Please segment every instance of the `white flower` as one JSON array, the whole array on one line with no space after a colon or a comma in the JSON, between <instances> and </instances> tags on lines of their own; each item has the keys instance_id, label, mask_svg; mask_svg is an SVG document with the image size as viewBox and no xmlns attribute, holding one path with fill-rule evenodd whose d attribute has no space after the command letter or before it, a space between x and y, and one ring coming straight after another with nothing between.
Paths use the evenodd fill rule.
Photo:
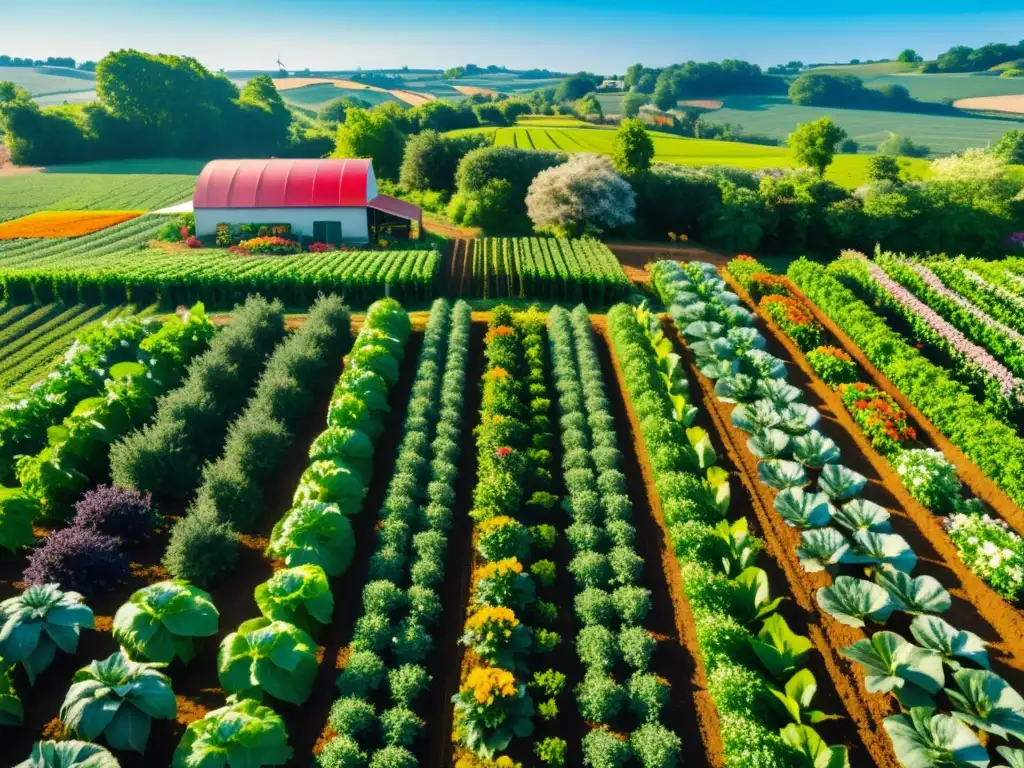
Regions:
<instances>
[{"instance_id":1,"label":"white flower","mask_svg":"<svg viewBox=\"0 0 1024 768\"><path fill-rule=\"evenodd\" d=\"M916 487L920 486L924 481L920 476L913 478L913 486Z\"/></svg>"},{"instance_id":2,"label":"white flower","mask_svg":"<svg viewBox=\"0 0 1024 768\"><path fill-rule=\"evenodd\" d=\"M97 374L102 377L105 376L106 371L103 368L99 368L95 370Z\"/></svg>"},{"instance_id":3,"label":"white flower","mask_svg":"<svg viewBox=\"0 0 1024 768\"><path fill-rule=\"evenodd\" d=\"M985 541L981 549L982 553L987 556L991 556L999 554L999 549L993 542L989 541Z\"/></svg>"},{"instance_id":4,"label":"white flower","mask_svg":"<svg viewBox=\"0 0 1024 768\"><path fill-rule=\"evenodd\" d=\"M1002 550L1001 554L1003 558L1008 560L1014 557L1014 553L1012 549L1007 548Z\"/></svg>"},{"instance_id":5,"label":"white flower","mask_svg":"<svg viewBox=\"0 0 1024 768\"><path fill-rule=\"evenodd\" d=\"M1002 562L1002 558L997 554L990 558L988 563L989 567L993 569L998 569Z\"/></svg>"},{"instance_id":6,"label":"white flower","mask_svg":"<svg viewBox=\"0 0 1024 768\"><path fill-rule=\"evenodd\" d=\"M978 544L978 538L975 536L970 536L967 540L969 545L974 545Z\"/></svg>"},{"instance_id":7,"label":"white flower","mask_svg":"<svg viewBox=\"0 0 1024 768\"><path fill-rule=\"evenodd\" d=\"M897 469L899 475L905 475L907 470L905 466L901 464Z\"/></svg>"},{"instance_id":8,"label":"white flower","mask_svg":"<svg viewBox=\"0 0 1024 768\"><path fill-rule=\"evenodd\" d=\"M128 347L129 345L128 341L124 339L120 340L120 346L123 347Z\"/></svg>"}]
</instances>

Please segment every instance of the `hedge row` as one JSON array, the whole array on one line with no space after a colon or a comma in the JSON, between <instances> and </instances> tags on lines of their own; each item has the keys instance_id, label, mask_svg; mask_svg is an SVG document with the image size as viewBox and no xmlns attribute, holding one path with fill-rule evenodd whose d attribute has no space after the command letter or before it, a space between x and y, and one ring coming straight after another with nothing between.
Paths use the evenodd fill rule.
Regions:
<instances>
[{"instance_id":1,"label":"hedge row","mask_svg":"<svg viewBox=\"0 0 1024 768\"><path fill-rule=\"evenodd\" d=\"M438 590L444 578L448 533L451 525L462 430L463 400L469 344L471 309L462 301L451 308L446 300L435 301L427 325L394 472L381 510L376 549L362 593L362 610L349 645L351 654L337 683L341 694L332 707L329 720L337 734L317 757L319 766L334 768L355 764L416 765L409 748L422 734L423 722L437 715L423 710L423 695L431 684L424 662L433 645L431 635L436 633L442 607Z\"/></svg>"},{"instance_id":2,"label":"hedge row","mask_svg":"<svg viewBox=\"0 0 1024 768\"><path fill-rule=\"evenodd\" d=\"M996 417L973 397L967 387L953 379L945 369L931 363L880 317L820 265L801 259L790 266L788 275L796 284L864 353L873 364L930 420L1017 504L1024 504L1024 442L1014 429Z\"/></svg>"},{"instance_id":3,"label":"hedge row","mask_svg":"<svg viewBox=\"0 0 1024 768\"><path fill-rule=\"evenodd\" d=\"M234 313L231 323L218 333L207 352L192 362L183 385L159 401L155 420L111 447L111 475L117 485L181 501L189 498L200 484L203 465L221 452L228 426L241 410L252 391L273 349L285 335L283 307L258 296L251 296Z\"/></svg>"},{"instance_id":4,"label":"hedge row","mask_svg":"<svg viewBox=\"0 0 1024 768\"><path fill-rule=\"evenodd\" d=\"M164 560L169 572L176 578L183 578L200 585L207 585L233 567L236 547L235 530L251 531L264 516L263 486L293 442L296 430L309 410L315 395L324 388L329 368L351 343L349 312L340 298L332 296L318 298L304 324L274 350L245 408L228 429L222 456L204 467L202 484L184 519L175 524ZM196 545L207 540L209 530L216 531L223 550L222 556Z\"/></svg>"}]
</instances>

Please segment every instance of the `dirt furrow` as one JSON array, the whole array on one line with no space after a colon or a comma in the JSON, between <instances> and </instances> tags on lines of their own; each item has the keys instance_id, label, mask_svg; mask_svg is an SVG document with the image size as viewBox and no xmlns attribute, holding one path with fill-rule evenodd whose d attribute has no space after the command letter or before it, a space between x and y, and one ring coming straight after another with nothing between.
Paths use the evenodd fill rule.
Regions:
<instances>
[{"instance_id":1,"label":"dirt furrow","mask_svg":"<svg viewBox=\"0 0 1024 768\"><path fill-rule=\"evenodd\" d=\"M645 446L640 435L638 419L627 396L622 372L612 351L604 316L592 316L598 354L607 388L609 402L623 456L622 470L626 476L629 497L633 502L633 522L637 529L637 552L647 564L645 575L652 592L652 608L648 628L659 634L653 666L659 674L670 671L666 677L672 685L665 723L682 737L688 766L706 766L718 768L724 764L724 753L720 735L717 711L707 689L707 679L700 655L693 615L683 590L679 563L670 545ZM699 741L703 744L703 752L685 747Z\"/></svg>"},{"instance_id":2,"label":"dirt furrow","mask_svg":"<svg viewBox=\"0 0 1024 768\"><path fill-rule=\"evenodd\" d=\"M820 402L825 403L858 452L865 458L895 503L891 506L893 530L904 537L921 559L918 572L935 576L958 600L944 617L956 626L971 629L989 644L995 671L1018 687L1024 682L1024 638L1020 630L1024 623L1024 612L1009 604L981 579L966 567L944 529L940 519L912 497L885 458L870 443L844 406L840 397L815 375L804 355L771 319L761 316L760 320L768 332L768 338L786 351L786 362L798 368L804 381ZM731 287L753 309L752 300L730 276L725 276ZM843 464L847 463L848 450L843 452Z\"/></svg>"},{"instance_id":3,"label":"dirt furrow","mask_svg":"<svg viewBox=\"0 0 1024 768\"><path fill-rule=\"evenodd\" d=\"M745 447L746 435L731 425L731 404L722 403L714 396L714 384L698 372L691 353L682 340L674 324L666 320L666 330L689 369L691 378L698 382L705 411L710 414L724 451L751 499L759 535L764 539L766 552L776 563L788 586L788 592L802 611L802 624L806 625L808 635L821 657L835 690L856 728L859 741L846 744L853 751L864 748L875 766L898 766L889 738L882 728L882 720L897 711L890 697L868 693L863 676L854 666L839 654L839 650L867 636L861 630L846 626L819 611L815 596L818 589L832 583L827 573L810 574L805 571L795 551L800 539L798 531L786 525L774 511L774 490L759 483L757 461ZM869 477L869 486L879 485L857 462L846 462L851 450L843 451L844 463ZM808 396L807 403L818 407L826 424L833 419L826 406ZM843 450L843 442L837 428L826 426L824 430ZM805 382L792 375L789 382L806 391ZM769 351L785 360L785 353L769 344ZM872 499L885 505L876 492Z\"/></svg>"}]
</instances>

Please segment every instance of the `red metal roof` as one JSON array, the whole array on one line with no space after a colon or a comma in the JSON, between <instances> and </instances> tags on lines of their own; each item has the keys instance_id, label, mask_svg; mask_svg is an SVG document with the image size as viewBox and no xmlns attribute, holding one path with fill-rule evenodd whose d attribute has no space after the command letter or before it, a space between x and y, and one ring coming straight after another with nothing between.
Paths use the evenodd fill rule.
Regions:
<instances>
[{"instance_id":1,"label":"red metal roof","mask_svg":"<svg viewBox=\"0 0 1024 768\"><path fill-rule=\"evenodd\" d=\"M372 166L370 159L265 159L261 160L215 160L206 165L199 177L193 201L194 208L366 207L368 201Z\"/></svg>"},{"instance_id":2,"label":"red metal roof","mask_svg":"<svg viewBox=\"0 0 1024 768\"><path fill-rule=\"evenodd\" d=\"M420 207L402 200L385 195L378 195L367 204L367 207L403 218L408 220L422 222L422 211Z\"/></svg>"}]
</instances>

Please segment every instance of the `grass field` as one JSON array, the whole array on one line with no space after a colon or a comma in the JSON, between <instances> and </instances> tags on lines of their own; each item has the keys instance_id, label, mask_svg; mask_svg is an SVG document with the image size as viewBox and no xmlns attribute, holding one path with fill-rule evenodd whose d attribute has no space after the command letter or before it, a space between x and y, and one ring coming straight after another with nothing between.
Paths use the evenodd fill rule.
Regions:
<instances>
[{"instance_id":1,"label":"grass field","mask_svg":"<svg viewBox=\"0 0 1024 768\"><path fill-rule=\"evenodd\" d=\"M391 94L383 91L363 90L340 88L330 84L320 83L280 91L284 102L309 109L319 110L331 102L340 98L351 98L364 100L372 105L399 100Z\"/></svg>"},{"instance_id":2,"label":"grass field","mask_svg":"<svg viewBox=\"0 0 1024 768\"><path fill-rule=\"evenodd\" d=\"M73 76L55 74L61 70L54 69L42 70L34 68L20 67L0 67L0 81L11 81L34 96L43 96L49 94L67 94L76 92L91 91L95 90L95 80L84 73L73 72Z\"/></svg>"},{"instance_id":3,"label":"grass field","mask_svg":"<svg viewBox=\"0 0 1024 768\"><path fill-rule=\"evenodd\" d=\"M1013 95L1024 93L1024 82L1010 78L1002 78L991 75L969 74L896 74L882 75L862 78L868 87L879 88L888 85L899 85L907 88L915 99L928 102L940 102L944 99L955 99L988 96Z\"/></svg>"},{"instance_id":4,"label":"grass field","mask_svg":"<svg viewBox=\"0 0 1024 768\"><path fill-rule=\"evenodd\" d=\"M746 168L796 167L787 148L738 143L684 138L662 133L652 132L656 153L654 161L688 166L723 165ZM610 154L615 131L597 128L537 128L515 127L517 128L479 129L495 133L495 143L500 146L512 146L533 149ZM866 182L867 155L838 155L826 174L826 178L848 188L854 188ZM905 163L910 176L919 177L927 172L927 161L906 159Z\"/></svg>"},{"instance_id":5,"label":"grass field","mask_svg":"<svg viewBox=\"0 0 1024 768\"><path fill-rule=\"evenodd\" d=\"M985 147L1011 129L1024 129L1024 121L998 120L971 116L953 117L881 111L794 106L784 97L752 95L726 97L724 108L707 114L710 120L743 125L744 132L784 139L800 124L829 115L861 145L861 151L873 152L879 143L886 139L890 131L904 135L929 147L933 153L940 155L975 147ZM910 81L911 75L900 79Z\"/></svg>"},{"instance_id":6,"label":"grass field","mask_svg":"<svg viewBox=\"0 0 1024 768\"><path fill-rule=\"evenodd\" d=\"M37 173L0 177L0 221L19 217L41 210L154 210L192 197L197 176L205 162L197 160L133 160L62 166Z\"/></svg>"}]
</instances>

